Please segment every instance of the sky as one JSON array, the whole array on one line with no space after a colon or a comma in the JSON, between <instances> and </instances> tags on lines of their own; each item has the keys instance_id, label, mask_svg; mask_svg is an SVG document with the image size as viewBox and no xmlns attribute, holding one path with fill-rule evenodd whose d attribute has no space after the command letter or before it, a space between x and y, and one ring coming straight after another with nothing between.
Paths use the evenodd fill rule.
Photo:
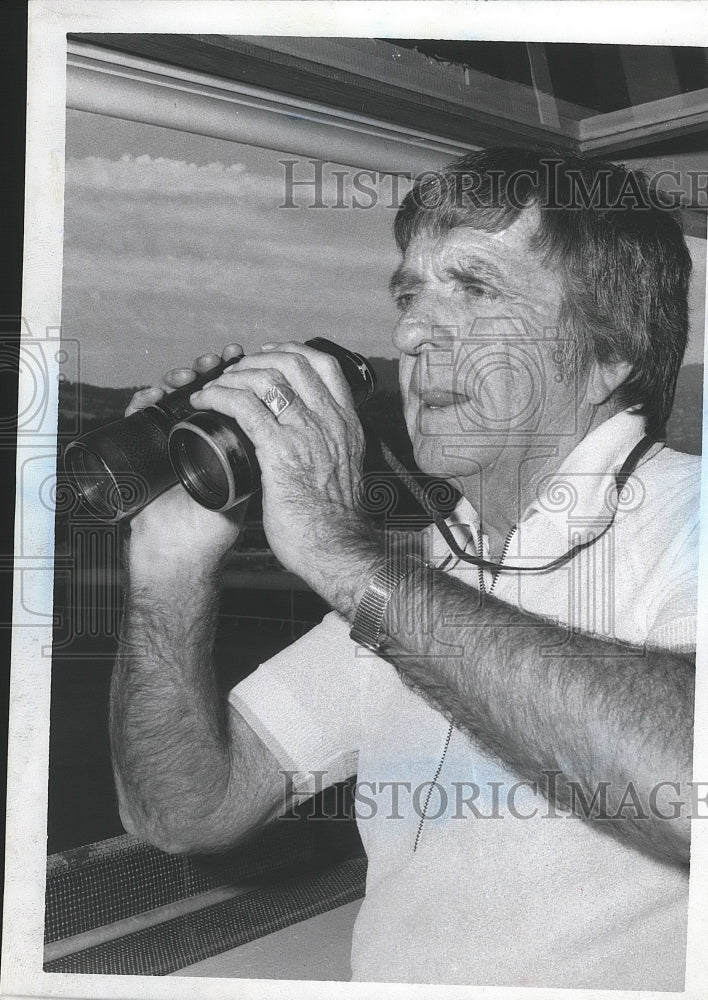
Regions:
<instances>
[{"instance_id":1,"label":"sky","mask_svg":"<svg viewBox=\"0 0 708 1000\"><path fill-rule=\"evenodd\" d=\"M291 202L299 207L284 209L286 168L278 160L294 158L286 154L70 111L67 122L64 263L62 323L63 335L79 342L81 380L96 384L117 386L153 383L168 369L190 362L195 355L235 341L251 351L266 341L326 336L367 355L396 356L389 337L396 317L386 284L399 259L392 235L391 189L383 183L374 207L337 209L336 179L328 171L321 210L309 207L314 199L312 188L293 187ZM291 167L295 180L312 178L314 168L306 160ZM353 170L346 169L344 201L348 203Z\"/></svg>"},{"instance_id":2,"label":"sky","mask_svg":"<svg viewBox=\"0 0 708 1000\"><path fill-rule=\"evenodd\" d=\"M292 208L286 208L286 169L297 181L313 177L313 166L303 159L290 168L279 161L296 159L290 154L70 110L67 115L64 262L62 336L78 342L80 379L97 385L120 386L155 384L167 369L188 365L196 355L239 341L247 352L270 340L303 340L322 335L369 356L395 357L390 335L396 317L386 286L399 257L391 234L395 211L390 179L380 179L375 196L359 194L360 209L351 207L353 168L329 166L324 176L322 208L312 208L312 187L291 188ZM705 240L689 239L695 267L692 295L692 336L686 362L702 360L704 334ZM343 184L344 197L338 197L338 184Z\"/></svg>"}]
</instances>

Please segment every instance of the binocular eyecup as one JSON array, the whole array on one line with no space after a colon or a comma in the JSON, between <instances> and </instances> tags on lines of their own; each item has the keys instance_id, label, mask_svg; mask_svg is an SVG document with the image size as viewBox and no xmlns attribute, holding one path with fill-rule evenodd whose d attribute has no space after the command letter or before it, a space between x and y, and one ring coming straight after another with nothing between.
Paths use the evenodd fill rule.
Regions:
<instances>
[{"instance_id":1,"label":"binocular eyecup","mask_svg":"<svg viewBox=\"0 0 708 1000\"><path fill-rule=\"evenodd\" d=\"M210 411L200 411L173 427L168 438L168 453L172 467L184 489L203 506L212 510L225 512L257 491L260 485L260 470L252 443L235 420Z\"/></svg>"}]
</instances>

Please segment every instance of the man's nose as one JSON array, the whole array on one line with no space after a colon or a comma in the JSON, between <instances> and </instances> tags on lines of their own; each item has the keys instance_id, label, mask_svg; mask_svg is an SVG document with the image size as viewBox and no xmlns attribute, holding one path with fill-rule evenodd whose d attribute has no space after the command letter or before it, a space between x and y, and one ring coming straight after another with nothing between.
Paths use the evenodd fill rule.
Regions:
<instances>
[{"instance_id":1,"label":"man's nose","mask_svg":"<svg viewBox=\"0 0 708 1000\"><path fill-rule=\"evenodd\" d=\"M459 337L459 328L433 316L420 316L401 317L395 327L393 333L393 343L396 349L402 354L417 355L427 349L448 344Z\"/></svg>"}]
</instances>

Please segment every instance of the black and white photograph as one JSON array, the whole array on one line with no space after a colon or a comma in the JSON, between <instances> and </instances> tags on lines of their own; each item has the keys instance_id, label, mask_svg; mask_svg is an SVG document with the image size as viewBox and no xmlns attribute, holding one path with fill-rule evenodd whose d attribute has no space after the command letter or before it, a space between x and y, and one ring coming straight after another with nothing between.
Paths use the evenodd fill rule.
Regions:
<instances>
[{"instance_id":1,"label":"black and white photograph","mask_svg":"<svg viewBox=\"0 0 708 1000\"><path fill-rule=\"evenodd\" d=\"M702 469L708 185L708 34L702 2L201 2L30 2L26 200L17 452L17 493L3 997L236 997L525 996L528 988L621 996L707 996L708 768L706 657L706 473Z\"/></svg>"}]
</instances>

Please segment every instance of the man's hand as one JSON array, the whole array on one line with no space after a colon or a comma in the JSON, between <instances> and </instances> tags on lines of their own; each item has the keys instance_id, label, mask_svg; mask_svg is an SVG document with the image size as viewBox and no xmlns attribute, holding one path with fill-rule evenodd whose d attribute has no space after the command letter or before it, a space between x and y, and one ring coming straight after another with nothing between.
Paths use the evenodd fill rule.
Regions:
<instances>
[{"instance_id":1,"label":"man's hand","mask_svg":"<svg viewBox=\"0 0 708 1000\"><path fill-rule=\"evenodd\" d=\"M164 572L166 560L172 560L180 569L186 564L194 569L211 567L220 560L236 541L241 530L246 503L225 514L209 511L193 500L179 484L165 492L136 515L131 522L131 562L138 561L139 567L148 572L152 566L159 572ZM193 363L192 368L173 369L166 373L161 386L146 388L134 394L126 410L127 416L157 402L167 393L188 384L198 375L215 368L221 359L237 359L243 356L243 350L239 344L227 345L220 358L216 353L201 355Z\"/></svg>"},{"instance_id":2,"label":"man's hand","mask_svg":"<svg viewBox=\"0 0 708 1000\"><path fill-rule=\"evenodd\" d=\"M351 393L338 363L332 357L302 344L265 345L260 354L246 358L190 397L196 408L214 410L235 418L254 443L262 474L264 527L272 550L282 564L301 577L335 607L342 609L343 594L347 592L347 606L351 603L350 586L342 587L350 553L368 553L372 567L381 563L380 546L371 524L363 515L356 501L364 457L364 433L353 405ZM261 400L273 385L288 385L297 395L277 418Z\"/></svg>"}]
</instances>

